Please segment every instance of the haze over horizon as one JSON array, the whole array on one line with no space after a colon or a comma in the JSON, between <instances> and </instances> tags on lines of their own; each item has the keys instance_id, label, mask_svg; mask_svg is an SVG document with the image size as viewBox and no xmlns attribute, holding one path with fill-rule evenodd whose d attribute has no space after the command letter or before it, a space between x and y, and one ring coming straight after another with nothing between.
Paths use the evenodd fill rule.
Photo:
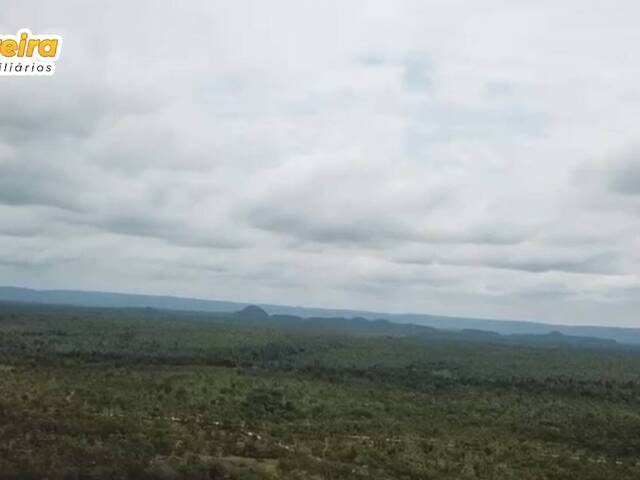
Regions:
<instances>
[{"instance_id":1,"label":"haze over horizon","mask_svg":"<svg viewBox=\"0 0 640 480\"><path fill-rule=\"evenodd\" d=\"M48 78L4 77L0 127L0 284L42 289L80 289L389 312L407 312L571 324L640 327L640 146L636 116L640 106L639 3L620 0L615 8L596 1L536 2L526 6L497 0L476 5L461 1L275 2L103 2L64 1L34 5L9 0L0 19L0 31L14 34L21 28L63 35L64 45L55 76Z\"/></svg>"},{"instance_id":2,"label":"haze over horizon","mask_svg":"<svg viewBox=\"0 0 640 480\"><path fill-rule=\"evenodd\" d=\"M160 305L139 300L134 308L143 308L147 307L164 310L201 311L211 312L234 311L240 310L245 306L255 306L268 307L275 314L281 313L297 315L303 318L316 317L329 317L342 316L348 318L360 317L364 315L371 320L381 318L421 325L430 325L425 321L429 316L441 320L450 319L449 323L438 328L464 329L473 328L485 331L492 331L491 327L480 324L488 322L522 323L563 327L640 328L635 326L595 320L583 322L549 321L533 318L516 318L484 317L469 315L455 315L431 311L382 310L302 304L283 304L253 301L249 298L232 300L214 297L191 297L182 295L110 290L106 291L77 288L66 288L38 289L27 286L0 285L0 302L7 301L25 302L25 300L14 298L8 299L3 297L3 290L7 289L20 291L24 290L37 294L55 293L60 295L52 304L122 308L130 308L129 302L119 303L117 299L112 299L105 304L93 298L94 294L121 297L158 298ZM237 309L217 309L210 306L205 309L198 306L200 302L215 304L237 304ZM83 301L64 301L65 294L79 294L88 297ZM180 301L180 306L163 306L163 299ZM462 320L479 321L479 326L469 326L465 322L461 325L457 322ZM50 301L39 298L34 303L51 303ZM196 302L196 305L189 306L189 302ZM27 299L28 304L34 302Z\"/></svg>"}]
</instances>

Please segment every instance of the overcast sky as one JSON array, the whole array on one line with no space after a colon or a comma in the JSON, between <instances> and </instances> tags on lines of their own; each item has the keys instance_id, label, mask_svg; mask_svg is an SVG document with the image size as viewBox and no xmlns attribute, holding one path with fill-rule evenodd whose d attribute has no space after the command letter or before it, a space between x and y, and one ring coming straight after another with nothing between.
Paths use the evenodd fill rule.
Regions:
<instances>
[{"instance_id":1,"label":"overcast sky","mask_svg":"<svg viewBox=\"0 0 640 480\"><path fill-rule=\"evenodd\" d=\"M54 78L1 77L0 87L0 284L45 288L67 288L182 295L232 300L538 320L571 324L640 325L640 3L636 1L514 1L188 1L31 2L3 1L0 31L9 35L26 26L36 33L61 33L65 41Z\"/></svg>"}]
</instances>

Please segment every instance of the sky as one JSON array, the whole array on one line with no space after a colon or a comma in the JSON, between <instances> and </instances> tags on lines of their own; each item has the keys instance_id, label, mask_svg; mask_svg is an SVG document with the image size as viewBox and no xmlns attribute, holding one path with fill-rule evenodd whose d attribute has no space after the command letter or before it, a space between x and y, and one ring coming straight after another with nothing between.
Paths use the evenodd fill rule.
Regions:
<instances>
[{"instance_id":1,"label":"sky","mask_svg":"<svg viewBox=\"0 0 640 480\"><path fill-rule=\"evenodd\" d=\"M54 77L0 77L0 284L42 288L64 288L193 296L202 298L327 307L640 327L640 168L640 3L633 1L527 1L499 0L363 1L78 1L34 2L4 1L0 33L13 34L22 28L63 35L64 43Z\"/></svg>"}]
</instances>

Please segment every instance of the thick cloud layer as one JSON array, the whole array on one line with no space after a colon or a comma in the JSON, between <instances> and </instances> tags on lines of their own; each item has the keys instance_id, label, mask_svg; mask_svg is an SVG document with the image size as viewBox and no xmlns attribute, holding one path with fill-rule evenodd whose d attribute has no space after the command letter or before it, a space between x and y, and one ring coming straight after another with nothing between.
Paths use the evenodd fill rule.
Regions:
<instances>
[{"instance_id":1,"label":"thick cloud layer","mask_svg":"<svg viewBox=\"0 0 640 480\"><path fill-rule=\"evenodd\" d=\"M640 103L640 5L631 1L617 2L615 10L599 1L517 3L497 0L475 4L459 1L352 1L53 2L38 5L16 0L5 5L0 23L1 32L13 33L20 28L64 35L64 47L54 78L3 77L0 124L0 283L40 287L102 289L308 305L640 326L640 147L636 117Z\"/></svg>"}]
</instances>

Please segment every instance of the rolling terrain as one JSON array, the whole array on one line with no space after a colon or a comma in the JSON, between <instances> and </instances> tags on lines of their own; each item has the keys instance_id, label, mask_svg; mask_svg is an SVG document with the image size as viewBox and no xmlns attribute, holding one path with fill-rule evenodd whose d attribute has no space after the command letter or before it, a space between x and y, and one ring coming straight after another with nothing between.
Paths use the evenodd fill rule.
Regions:
<instances>
[{"instance_id":1,"label":"rolling terrain","mask_svg":"<svg viewBox=\"0 0 640 480\"><path fill-rule=\"evenodd\" d=\"M454 331L359 318L307 318L270 314L254 305L235 312L187 312L146 308L103 308L6 302L0 304L0 467L3 479L308 479L634 479L640 477L640 350L613 341L553 333L542 335L503 335L474 330Z\"/></svg>"},{"instance_id":2,"label":"rolling terrain","mask_svg":"<svg viewBox=\"0 0 640 480\"><path fill-rule=\"evenodd\" d=\"M300 317L324 317L361 318L371 320L378 320L382 319L397 323L422 325L449 330L477 330L493 332L508 335L512 334L527 335L543 335L557 332L565 335L591 337L614 340L620 343L640 344L640 329L599 326L556 325L536 322L455 317L420 314L393 314L381 312L311 308L268 304L259 306L270 314L290 315ZM0 301L10 301L94 307L133 308L142 308L147 307L167 310L213 312L234 312L251 304L251 302L242 303L168 296L139 295L118 293L63 290L39 290L11 287L0 287Z\"/></svg>"}]
</instances>

